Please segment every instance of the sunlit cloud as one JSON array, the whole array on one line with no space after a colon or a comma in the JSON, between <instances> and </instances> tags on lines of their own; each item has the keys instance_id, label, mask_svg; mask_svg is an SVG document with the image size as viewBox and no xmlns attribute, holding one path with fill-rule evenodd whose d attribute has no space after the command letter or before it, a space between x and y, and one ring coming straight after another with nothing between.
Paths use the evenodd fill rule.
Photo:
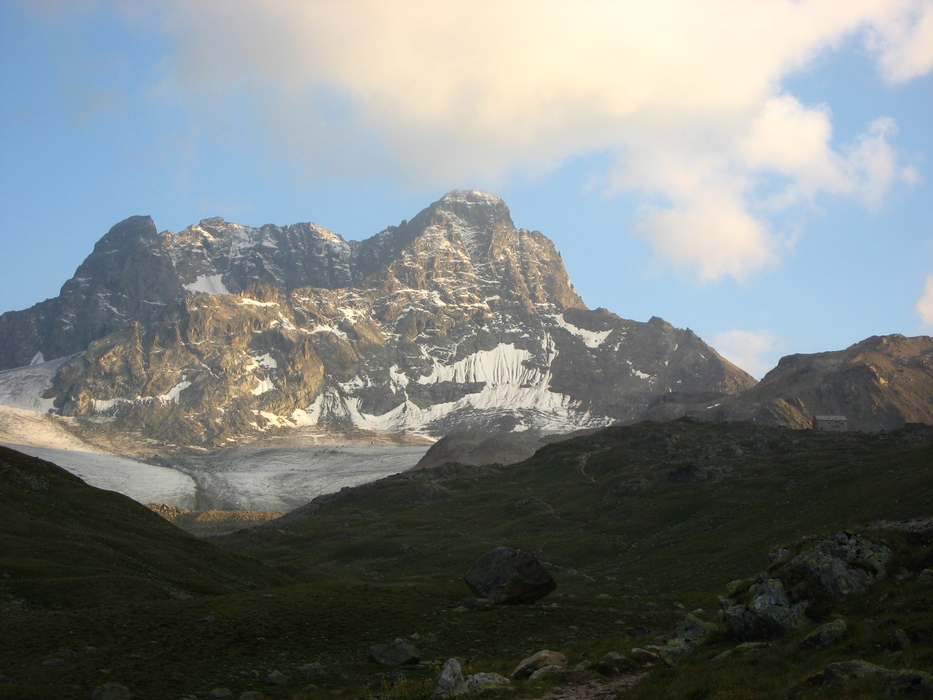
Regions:
<instances>
[{"instance_id":1,"label":"sunlit cloud","mask_svg":"<svg viewBox=\"0 0 933 700\"><path fill-rule=\"evenodd\" d=\"M899 6L897 10L879 17L868 31L868 46L879 55L879 62L886 79L893 83L903 82L925 74L933 68L933 1L926 0Z\"/></svg>"},{"instance_id":2,"label":"sunlit cloud","mask_svg":"<svg viewBox=\"0 0 933 700\"><path fill-rule=\"evenodd\" d=\"M713 334L711 341L721 355L759 380L776 365L775 356L784 344L775 334L769 331L751 331L734 329Z\"/></svg>"},{"instance_id":3,"label":"sunlit cloud","mask_svg":"<svg viewBox=\"0 0 933 700\"><path fill-rule=\"evenodd\" d=\"M643 197L643 216L633 224L661 259L702 280L746 277L779 261L787 242L774 217L783 209L826 195L849 197L878 209L894 182L917 180L917 170L904 166L894 144L898 125L881 114L850 143L835 142L830 108L804 104L781 85L786 75L805 70L814 57L860 37L886 80L898 84L933 70L933 0L774 0L770 2L663 0L644 2L605 0L553 3L536 0L393 0L203 0L167 0L157 5L123 0L126 7L150 8L143 22L160 27L174 45L154 93L208 126L205 133L223 134L226 116L245 107L257 112L268 147L304 163L309 174L361 177L388 174L415 187L461 186L500 181L517 172L548 171L576 155L599 151L612 154L615 164L605 175L604 188ZM764 178L777 178L779 185L761 191Z\"/></svg>"},{"instance_id":4,"label":"sunlit cloud","mask_svg":"<svg viewBox=\"0 0 933 700\"><path fill-rule=\"evenodd\" d=\"M933 274L926 276L923 293L917 301L914 308L921 321L925 327L933 330Z\"/></svg>"}]
</instances>

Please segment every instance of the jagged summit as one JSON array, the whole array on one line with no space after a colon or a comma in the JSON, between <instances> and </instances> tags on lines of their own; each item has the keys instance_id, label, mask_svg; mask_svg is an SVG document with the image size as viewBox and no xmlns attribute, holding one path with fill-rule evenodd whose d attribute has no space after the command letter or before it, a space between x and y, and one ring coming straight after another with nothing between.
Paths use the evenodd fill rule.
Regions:
<instances>
[{"instance_id":1,"label":"jagged summit","mask_svg":"<svg viewBox=\"0 0 933 700\"><path fill-rule=\"evenodd\" d=\"M292 426L327 425L441 435L454 430L561 432L639 419L658 397L673 390L730 395L755 383L694 335L656 319L646 323L630 322L604 310L589 311L575 292L554 244L541 233L515 227L504 201L480 190L455 190L407 220L362 241L349 241L312 223L253 228L212 216L178 233L157 233L149 217L128 218L105 235L58 298L0 317L0 359L7 368L26 365L39 354L47 360L75 355L51 368L45 397L61 414L110 420L167 443L217 445L244 435Z\"/></svg>"}]
</instances>

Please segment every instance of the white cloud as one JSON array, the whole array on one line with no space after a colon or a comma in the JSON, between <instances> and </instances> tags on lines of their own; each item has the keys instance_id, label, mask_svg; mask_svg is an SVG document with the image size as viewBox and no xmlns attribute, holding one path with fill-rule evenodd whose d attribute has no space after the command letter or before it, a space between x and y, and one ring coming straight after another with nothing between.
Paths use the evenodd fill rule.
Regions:
<instances>
[{"instance_id":1,"label":"white cloud","mask_svg":"<svg viewBox=\"0 0 933 700\"><path fill-rule=\"evenodd\" d=\"M869 47L879 54L879 61L885 77L892 83L903 82L922 75L933 69L933 0L924 1L900 6L896 11L880 17L870 30L868 37Z\"/></svg>"},{"instance_id":2,"label":"white cloud","mask_svg":"<svg viewBox=\"0 0 933 700\"><path fill-rule=\"evenodd\" d=\"M832 115L824 105L807 106L781 88L783 77L805 68L813 57L862 32L888 80L899 83L933 68L933 0L773 0L767 3L726 0L583 0L569 4L527 0L275 0L167 0L152 8L176 50L166 62L160 95L177 100L195 118L208 122L212 133L222 132L224 119L245 103L260 111L272 147L305 161L311 171L366 175L379 172L433 187L496 180L516 170L550 169L576 154L600 150L614 154L617 164L606 185L642 193L648 206L636 227L662 257L704 279L746 276L777 260L784 242L769 222L769 212L826 193L855 197L876 208L894 180L916 178L916 172L903 169L890 142L897 126L881 117L851 144L840 146L832 142ZM761 202L755 185L768 175L781 177L784 191Z\"/></svg>"},{"instance_id":3,"label":"white cloud","mask_svg":"<svg viewBox=\"0 0 933 700\"><path fill-rule=\"evenodd\" d=\"M914 307L924 326L933 330L933 274L926 276L924 290L921 296L917 301Z\"/></svg>"},{"instance_id":4,"label":"white cloud","mask_svg":"<svg viewBox=\"0 0 933 700\"><path fill-rule=\"evenodd\" d=\"M759 380L776 365L777 354L784 343L773 333L769 331L750 331L734 329L727 331L715 333L711 336L711 345L724 357Z\"/></svg>"}]
</instances>

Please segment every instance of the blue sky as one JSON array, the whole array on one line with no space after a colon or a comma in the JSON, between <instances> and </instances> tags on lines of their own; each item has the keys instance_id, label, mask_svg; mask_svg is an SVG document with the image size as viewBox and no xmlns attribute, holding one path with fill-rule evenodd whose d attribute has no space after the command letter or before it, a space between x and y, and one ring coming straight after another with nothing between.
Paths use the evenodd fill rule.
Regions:
<instances>
[{"instance_id":1,"label":"blue sky","mask_svg":"<svg viewBox=\"0 0 933 700\"><path fill-rule=\"evenodd\" d=\"M159 0L5 0L0 9L0 311L21 309L54 295L111 225L133 214L150 214L160 230L178 231L211 215L253 226L312 221L350 239L363 239L418 212L452 188L486 189L507 201L517 226L540 230L554 241L584 302L639 321L657 315L679 327L688 327L758 378L784 355L841 349L873 334L933 334L933 1L929 0L727 0L575 0L393 0Z\"/></svg>"}]
</instances>

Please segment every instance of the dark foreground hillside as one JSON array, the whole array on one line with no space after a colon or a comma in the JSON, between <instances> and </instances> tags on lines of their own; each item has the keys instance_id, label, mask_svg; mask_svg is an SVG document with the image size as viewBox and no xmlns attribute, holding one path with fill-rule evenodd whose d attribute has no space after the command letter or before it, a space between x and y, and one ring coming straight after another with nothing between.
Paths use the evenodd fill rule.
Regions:
<instances>
[{"instance_id":1,"label":"dark foreground hillside","mask_svg":"<svg viewBox=\"0 0 933 700\"><path fill-rule=\"evenodd\" d=\"M545 447L525 462L505 467L444 466L409 472L318 499L276 521L217 540L220 544L285 569L306 580L352 577L371 581L409 580L440 583L460 577L462 565L495 546L506 545L531 550L561 574L563 587L618 593L657 594L714 589L758 566L770 549L809 533L857 527L881 519L898 519L933 514L933 427L920 425L888 433L828 433L741 424L695 422L687 419L614 428Z\"/></svg>"},{"instance_id":2,"label":"dark foreground hillside","mask_svg":"<svg viewBox=\"0 0 933 700\"><path fill-rule=\"evenodd\" d=\"M833 435L750 426L677 421L618 428L549 446L521 465L498 468L446 466L405 474L324 498L266 526L217 541L300 577L295 584L260 564L191 538L130 501L83 486L45 463L4 454L3 489L16 479L29 485L2 504L18 516L0 525L4 546L17 531L34 532L40 567L28 547L0 552L5 600L0 619L0 698L86 698L107 681L127 686L134 698L427 699L446 659L461 658L464 673L493 672L508 676L520 660L546 648L566 655L569 671L538 681L514 681L506 697L624 698L882 698L898 682L924 692L925 673L933 672L933 540L929 523L914 531L897 523L930 515L933 503L933 434L921 426L883 434ZM733 638L716 598L728 594L746 605L765 576L782 577L794 600L813 593L813 581L786 569L786 562L813 542L840 530L857 531L890 550L886 573L865 593L838 601L820 597L790 634L758 641ZM534 604L477 609L459 605L470 592L461 580L475 557L500 544L535 552L557 581L557 590ZM656 655L674 647L688 610L710 635L688 656L671 666ZM368 659L370 647L402 638L419 649L419 664L381 666ZM186 571L190 599L167 599L160 584L146 584L161 569ZM102 584L92 597L64 597L66 575L91 567ZM887 673L836 684L826 668L855 659ZM815 650L804 644L819 624L847 623L843 641ZM69 543L104 547L88 560L71 559ZM108 575L118 581L139 580L137 595L125 584L107 587ZM242 579L225 578L233 561ZM129 550L114 542L140 537ZM34 583L32 603L20 600ZM19 585L27 571L32 585Z\"/></svg>"}]
</instances>

